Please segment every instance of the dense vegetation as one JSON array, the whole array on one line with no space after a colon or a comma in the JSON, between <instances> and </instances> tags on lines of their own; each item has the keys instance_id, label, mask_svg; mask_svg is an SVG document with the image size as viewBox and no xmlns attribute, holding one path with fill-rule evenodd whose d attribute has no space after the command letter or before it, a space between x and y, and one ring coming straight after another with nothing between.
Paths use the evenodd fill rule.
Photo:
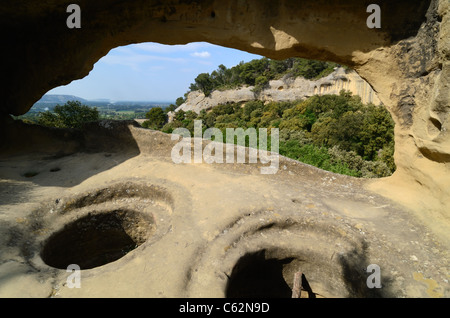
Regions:
<instances>
[{"instance_id":1,"label":"dense vegetation","mask_svg":"<svg viewBox=\"0 0 450 318\"><path fill-rule=\"evenodd\" d=\"M296 77L301 76L307 79L314 79L326 76L332 72L337 65L336 63L310 60L299 58L290 58L283 60L273 60L266 58L256 59L246 63L242 62L235 66L229 69L222 64L216 70L211 73L201 73L195 78L195 82L190 85L189 91L201 90L207 97L214 90L223 90L236 88L245 85L254 86L254 92L258 93L267 85L270 80L278 79L284 76L289 76Z\"/></svg>"},{"instance_id":2,"label":"dense vegetation","mask_svg":"<svg viewBox=\"0 0 450 318\"><path fill-rule=\"evenodd\" d=\"M193 134L194 120L202 120L203 128L215 127L221 129L225 140L225 128L280 128L280 154L333 172L359 177L382 177L391 175L395 168L393 157L394 147L393 130L394 124L387 110L383 107L363 104L358 96L354 96L349 92L343 91L338 95L332 95L314 96L303 101L287 102L276 102L264 103L257 100L244 103L230 103L214 107L208 113L204 110L199 114L192 111L178 111L171 123L162 124L163 116L167 121L167 116L162 110L158 111L152 109L147 115L148 121L146 125L170 134L175 128L182 127L189 129ZM153 123L152 117L156 118Z\"/></svg>"}]
</instances>

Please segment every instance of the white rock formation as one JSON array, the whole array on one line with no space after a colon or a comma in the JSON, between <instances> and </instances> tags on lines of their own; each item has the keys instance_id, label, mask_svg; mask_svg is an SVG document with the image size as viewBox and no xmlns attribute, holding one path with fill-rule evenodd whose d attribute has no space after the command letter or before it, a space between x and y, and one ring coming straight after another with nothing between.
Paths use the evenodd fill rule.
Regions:
<instances>
[{"instance_id":1,"label":"white rock formation","mask_svg":"<svg viewBox=\"0 0 450 318\"><path fill-rule=\"evenodd\" d=\"M295 78L287 77L277 80L270 81L267 87L258 94L253 93L253 86L248 86L237 89L221 91L215 90L207 97L200 91L194 91L189 93L185 102L174 111L182 110L187 111L191 110L197 113L204 109L207 110L218 105L229 102L238 103L258 99L264 101L278 101L276 102L298 100L315 95L334 94L338 94L342 89L350 91L355 95L360 96L363 103L371 103L378 105L381 103L372 87L365 81L354 71L347 71L343 68L339 67L334 72L327 76L315 81L299 77Z\"/></svg>"}]
</instances>

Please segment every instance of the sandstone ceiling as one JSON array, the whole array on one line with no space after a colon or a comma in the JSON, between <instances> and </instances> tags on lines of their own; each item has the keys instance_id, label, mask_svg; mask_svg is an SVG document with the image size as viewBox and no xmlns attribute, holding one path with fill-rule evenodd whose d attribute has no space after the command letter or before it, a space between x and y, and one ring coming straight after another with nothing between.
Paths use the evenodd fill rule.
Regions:
<instances>
[{"instance_id":1,"label":"sandstone ceiling","mask_svg":"<svg viewBox=\"0 0 450 318\"><path fill-rule=\"evenodd\" d=\"M204 41L251 52L274 58L284 58L292 56L331 60L357 66L366 62L353 59L356 52L366 53L416 35L425 18L425 14L430 4L430 0L415 1L413 6L410 1L377 1L383 13L381 29L371 29L366 26L367 7L372 1L351 0L319 1L244 1L159 1L137 0L130 1L108 0L94 3L84 0L76 2L81 8L81 29L69 29L65 23L69 15L66 10L71 1L52 0L43 2L5 0L0 8L2 39L7 50L2 50L2 64L3 74L10 74L2 88L3 104L0 108L1 112L17 115L25 113L48 90L86 76L92 68L94 63L114 47L140 42L157 42L165 44L182 44L195 41Z\"/></svg>"},{"instance_id":2,"label":"sandstone ceiling","mask_svg":"<svg viewBox=\"0 0 450 318\"><path fill-rule=\"evenodd\" d=\"M84 0L76 1L81 9L81 28L69 29L66 24L68 6L72 1L49 0L44 2L28 0L3 0L0 10L2 39L4 48L1 52L2 73L4 77L1 93L0 115L18 115L26 113L41 96L51 89L88 75L95 62L115 47L140 42L156 42L166 44L180 44L197 41L205 41L279 59L293 56L338 62L352 66L374 89L383 103L390 111L396 124L396 154L397 173L388 180L398 180L401 188L410 189L409 194L395 198L418 209L434 210L448 221L449 180L450 142L448 135L449 123L450 47L450 5L448 0L401 0L397 1L381 0L375 1L381 7L381 28L368 28L366 24L368 5L374 1L358 0L289 0L273 2L268 0L196 1L106 0L98 2ZM378 190L390 196L386 182L378 184Z\"/></svg>"}]
</instances>

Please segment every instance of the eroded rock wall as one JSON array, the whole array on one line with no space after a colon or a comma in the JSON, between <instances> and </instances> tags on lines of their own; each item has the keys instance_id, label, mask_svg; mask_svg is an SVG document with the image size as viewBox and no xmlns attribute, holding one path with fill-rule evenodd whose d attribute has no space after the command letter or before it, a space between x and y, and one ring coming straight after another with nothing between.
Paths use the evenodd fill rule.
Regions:
<instances>
[{"instance_id":1,"label":"eroded rock wall","mask_svg":"<svg viewBox=\"0 0 450 318\"><path fill-rule=\"evenodd\" d=\"M355 52L354 59L360 65L356 67L357 72L371 84L382 101L390 111L396 124L395 131L395 156L397 171L388 182L380 182L373 188L408 205L418 212L424 218L431 217L444 223L449 222L450 217L448 205L450 194L449 180L450 142L448 131L450 123L448 116L450 101L450 65L449 56L450 37L449 33L450 17L450 1L433 1L426 14L426 19L415 36L400 41L394 45L380 48L368 53ZM393 193L391 187L385 187L389 183L395 184Z\"/></svg>"},{"instance_id":2,"label":"eroded rock wall","mask_svg":"<svg viewBox=\"0 0 450 318\"><path fill-rule=\"evenodd\" d=\"M379 106L381 103L372 87L355 72L350 70L346 71L342 68L337 68L334 72L327 76L316 80L308 80L302 77L292 78L288 78L284 77L278 80L271 80L265 88L258 93L253 92L255 86L247 86L236 89L228 90L215 90L207 97L200 91L194 91L189 93L185 102L176 109L176 111L180 110L187 111L191 110L199 114L201 110L207 110L218 105L230 102L239 103L254 100L282 102L300 100L314 95L335 94L339 94L341 90L346 90L352 92L352 94L360 96L363 103L372 103Z\"/></svg>"}]
</instances>

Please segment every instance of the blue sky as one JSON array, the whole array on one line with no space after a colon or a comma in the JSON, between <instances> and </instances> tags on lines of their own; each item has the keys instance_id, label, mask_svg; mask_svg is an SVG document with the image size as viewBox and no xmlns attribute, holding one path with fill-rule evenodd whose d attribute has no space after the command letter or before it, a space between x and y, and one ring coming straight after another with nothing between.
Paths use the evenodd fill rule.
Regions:
<instances>
[{"instance_id":1,"label":"blue sky","mask_svg":"<svg viewBox=\"0 0 450 318\"><path fill-rule=\"evenodd\" d=\"M241 61L247 62L253 59L262 58L260 56L237 50L223 47L204 42L197 42L184 45L163 45L155 43L142 43L119 47L113 49L96 63L89 75L82 79L74 81L67 85L52 89L46 94L60 94L73 95L91 100L100 99L142 101L157 101L174 102L176 98L184 95L198 74L206 72L210 73L218 68L221 63L229 68L237 64Z\"/></svg>"}]
</instances>

